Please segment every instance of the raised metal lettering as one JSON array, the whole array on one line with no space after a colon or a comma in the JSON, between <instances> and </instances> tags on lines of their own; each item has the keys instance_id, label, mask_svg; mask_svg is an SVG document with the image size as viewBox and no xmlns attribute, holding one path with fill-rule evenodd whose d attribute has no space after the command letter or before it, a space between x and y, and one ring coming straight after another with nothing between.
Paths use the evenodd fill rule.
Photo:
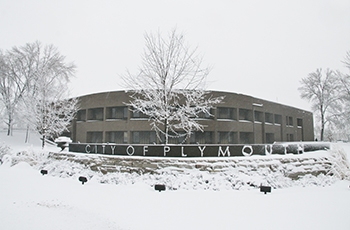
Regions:
<instances>
[{"instance_id":1,"label":"raised metal lettering","mask_svg":"<svg viewBox=\"0 0 350 230\"><path fill-rule=\"evenodd\" d=\"M134 154L135 150L133 146L129 145L126 150L126 153L130 156L132 156ZM130 153L130 148L132 150Z\"/></svg>"},{"instance_id":2,"label":"raised metal lettering","mask_svg":"<svg viewBox=\"0 0 350 230\"><path fill-rule=\"evenodd\" d=\"M253 154L253 150L252 146L248 145L245 145L242 149L242 154L245 156L251 156ZM247 148L248 148L250 152L249 153L245 151Z\"/></svg>"},{"instance_id":3,"label":"raised metal lettering","mask_svg":"<svg viewBox=\"0 0 350 230\"><path fill-rule=\"evenodd\" d=\"M225 151L224 153L221 146L219 146L218 155L219 158L221 153L223 157L224 156L225 156L227 152L228 156L229 157L230 157L230 153L229 146L227 146Z\"/></svg>"}]
</instances>

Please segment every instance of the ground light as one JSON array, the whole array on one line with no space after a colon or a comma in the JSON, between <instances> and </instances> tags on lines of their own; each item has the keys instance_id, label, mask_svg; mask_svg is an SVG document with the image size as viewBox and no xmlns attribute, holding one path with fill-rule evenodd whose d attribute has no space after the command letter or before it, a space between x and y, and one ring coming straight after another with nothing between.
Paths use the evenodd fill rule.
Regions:
<instances>
[{"instance_id":1,"label":"ground light","mask_svg":"<svg viewBox=\"0 0 350 230\"><path fill-rule=\"evenodd\" d=\"M82 176L81 175L78 179L81 183L82 181L82 184L83 186L85 182L86 183L88 181L86 177Z\"/></svg>"},{"instance_id":2,"label":"ground light","mask_svg":"<svg viewBox=\"0 0 350 230\"><path fill-rule=\"evenodd\" d=\"M271 193L271 187L269 186L260 186L260 192L264 192L264 194Z\"/></svg>"},{"instance_id":3,"label":"ground light","mask_svg":"<svg viewBox=\"0 0 350 230\"><path fill-rule=\"evenodd\" d=\"M159 192L164 191L166 190L166 186L161 184L157 184L154 186L155 190L158 190Z\"/></svg>"}]
</instances>

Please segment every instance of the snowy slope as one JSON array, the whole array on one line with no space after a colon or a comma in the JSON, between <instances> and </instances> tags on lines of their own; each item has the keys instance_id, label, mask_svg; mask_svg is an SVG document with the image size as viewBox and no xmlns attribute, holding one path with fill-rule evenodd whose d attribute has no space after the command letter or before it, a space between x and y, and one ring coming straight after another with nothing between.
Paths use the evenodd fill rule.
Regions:
<instances>
[{"instance_id":1,"label":"snowy slope","mask_svg":"<svg viewBox=\"0 0 350 230\"><path fill-rule=\"evenodd\" d=\"M256 188L244 188L240 190L228 189L218 184L219 191L211 189L191 189L187 187L183 189L156 192L149 184L155 183L159 177L145 179L137 175L123 174L123 183L117 183L111 179L104 184L100 183L104 176L90 170L89 181L83 185L76 179L82 173L87 173L86 168L71 162L61 162L60 167L65 170L71 168L71 175L60 173L50 173L42 177L39 171L42 165L37 164L48 155L37 147L41 144L32 135L31 144L24 145L22 135L13 137L1 137L2 141L11 146L12 152L22 151L40 153L37 157L31 156L32 161L19 161L13 166L14 155L3 158L5 163L0 166L0 217L1 229L142 229L331 229L350 229L350 194L349 181L336 178L332 179L328 178L328 183L315 187L315 183L295 184L286 188L273 189L271 194L264 195ZM343 148L350 156L350 144L340 144L336 146ZM51 162L48 166L59 168L58 164ZM322 180L322 178L313 177L309 180ZM28 159L28 157L18 156L16 159ZM134 183L127 183L131 179Z\"/></svg>"}]
</instances>

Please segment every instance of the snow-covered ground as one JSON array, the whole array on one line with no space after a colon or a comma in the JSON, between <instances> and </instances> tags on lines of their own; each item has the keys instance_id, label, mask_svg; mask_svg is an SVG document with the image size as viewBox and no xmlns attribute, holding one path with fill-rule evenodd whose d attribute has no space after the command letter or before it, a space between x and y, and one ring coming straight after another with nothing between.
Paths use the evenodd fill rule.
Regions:
<instances>
[{"instance_id":1,"label":"snow-covered ground","mask_svg":"<svg viewBox=\"0 0 350 230\"><path fill-rule=\"evenodd\" d=\"M190 189L168 190L164 192L158 192L141 180L136 180L135 184L109 183L101 184L97 176L92 178L83 186L77 179L76 175L71 177L60 174L42 176L38 170L39 166L32 161L18 161L14 166L9 159L18 152L24 150L41 155L46 151L57 151L57 147L49 147L43 152L40 147L40 140L32 133L29 145L24 143L24 135L15 131L13 137L6 137L4 133L0 133L0 146L8 145L11 149L11 156L2 156L4 162L0 167L0 229L63 229L68 230L87 229L343 229L350 230L350 181L337 179L332 180L329 186L316 186L311 183L307 186L291 186L287 188L273 189L271 193L265 195L255 188L237 190L233 189L208 190L200 189ZM342 147L350 159L350 144L339 143L338 147ZM61 163L69 165L67 161Z\"/></svg>"}]
</instances>

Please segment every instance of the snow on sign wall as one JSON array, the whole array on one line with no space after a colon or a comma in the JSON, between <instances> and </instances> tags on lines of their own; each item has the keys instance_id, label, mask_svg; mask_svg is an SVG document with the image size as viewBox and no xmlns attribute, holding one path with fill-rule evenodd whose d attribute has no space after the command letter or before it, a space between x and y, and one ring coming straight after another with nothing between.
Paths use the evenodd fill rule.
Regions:
<instances>
[{"instance_id":1,"label":"snow on sign wall","mask_svg":"<svg viewBox=\"0 0 350 230\"><path fill-rule=\"evenodd\" d=\"M246 145L142 145L138 144L130 145L121 144L85 143L73 143L69 144L69 152L75 152L97 154L117 155L136 156L168 157L222 157L245 156L260 155L283 154L301 154L305 152L329 149L331 144L327 143L322 143L315 142L301 143L289 143L262 144Z\"/></svg>"}]
</instances>

